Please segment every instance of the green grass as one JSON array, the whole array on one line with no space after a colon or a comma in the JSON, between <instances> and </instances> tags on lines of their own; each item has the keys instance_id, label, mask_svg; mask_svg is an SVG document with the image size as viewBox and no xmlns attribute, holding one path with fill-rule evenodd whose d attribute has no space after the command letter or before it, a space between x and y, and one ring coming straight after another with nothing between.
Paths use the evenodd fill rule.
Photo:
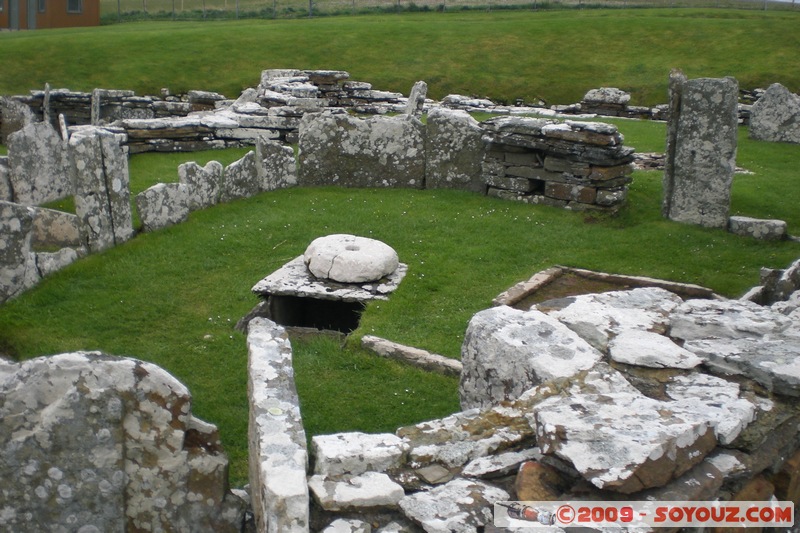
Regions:
<instances>
[{"instance_id":1,"label":"green grass","mask_svg":"<svg viewBox=\"0 0 800 533\"><path fill-rule=\"evenodd\" d=\"M800 71L795 67L800 41L800 13L709 9L615 9L601 10L429 13L324 18L308 20L261 20L201 22L152 22L37 32L7 32L0 34L0 94L17 94L49 84L85 91L98 87L136 90L140 94L158 94L162 86L178 92L194 89L216 90L232 97L257 84L262 68L313 68L349 70L353 79L371 82L377 88L407 93L416 80L428 81L430 97L439 98L454 93L491 97L500 101L544 99L548 104L578 102L588 89L612 85L631 92L634 104L666 103L668 74L671 68L682 68L689 77L735 76L744 88L764 87L778 81L795 91L800 90Z\"/></svg>"},{"instance_id":2,"label":"green grass","mask_svg":"<svg viewBox=\"0 0 800 533\"><path fill-rule=\"evenodd\" d=\"M296 377L308 435L350 430L392 431L399 426L448 414L458 409L457 380L429 374L363 353L358 347L360 336L371 334L457 358L466 326L473 313L487 307L498 293L542 269L557 264L701 284L728 296L738 296L758 281L760 267L783 268L800 255L800 244L791 242L766 243L714 230L669 222L660 217L661 172L637 172L627 207L617 216L595 215L514 203L457 191L361 190L322 188L281 190L193 213L185 224L137 237L127 244L77 262L0 309L0 350L21 359L79 349L93 349L154 361L184 382L193 393L195 414L218 425L232 464L232 482L237 485L247 481L246 339L232 327L258 300L248 290L260 279L302 252L314 237L331 233L353 233L389 242L409 266L409 274L389 301L368 305L360 327L343 347L327 338L295 345ZM792 233L800 233L800 214L793 199L800 198L800 183L796 178L797 146L750 141L742 134L739 163L757 174L735 178L732 205L734 213L786 219ZM151 154L136 156L131 163L133 189L141 190L157 176L176 177L175 166L180 160L235 159L241 150L197 154ZM664 133L664 123L618 121L630 144L657 150Z\"/></svg>"},{"instance_id":3,"label":"green grass","mask_svg":"<svg viewBox=\"0 0 800 533\"><path fill-rule=\"evenodd\" d=\"M185 224L137 237L124 245L77 262L0 309L0 351L21 359L67 351L96 349L153 361L174 374L192 390L196 415L218 425L231 462L232 484L247 482L246 340L232 325L257 302L249 290L257 281L300 253L316 236L339 232L375 237L394 246L410 273L388 302L370 304L360 326L343 348L327 338L295 345L296 377L308 435L346 430L391 431L398 426L457 411L457 380L432 375L361 352L357 340L368 333L457 358L468 320L502 290L540 270L556 264L697 283L734 297L758 282L760 267L783 268L800 255L800 243L767 243L661 219L661 173L636 172L627 207L616 217L517 204L454 191L296 189L279 191L193 213ZM511 100L543 98L551 103L572 103L590 88L608 85L630 90L637 104L665 103L668 69L680 66L690 77L732 75L749 88L780 81L796 92L800 86L800 73L795 67L800 38L797 13L688 10L645 10L416 14L297 20L196 23L136 23L102 28L0 33L0 93L23 93L46 83L84 91L97 87L134 89L139 93L157 93L161 87L216 90L232 96L257 82L261 69L283 67L343 69L381 89L406 92L417 79L427 80L434 98L453 92ZM800 235L800 180L796 179L797 146L749 141L742 132L738 163L756 173L734 179L731 214L786 219L791 233ZM130 160L133 195L158 182L177 181L177 165L188 160L233 162L245 149L209 153L137 155ZM642 151L663 151L664 124L618 120L627 143ZM69 200L56 207L71 210Z\"/></svg>"}]
</instances>

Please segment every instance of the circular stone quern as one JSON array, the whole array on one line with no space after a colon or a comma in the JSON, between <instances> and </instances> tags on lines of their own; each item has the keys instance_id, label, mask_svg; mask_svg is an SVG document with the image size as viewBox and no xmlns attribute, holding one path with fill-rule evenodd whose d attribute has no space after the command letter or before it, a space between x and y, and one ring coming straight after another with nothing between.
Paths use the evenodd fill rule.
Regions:
<instances>
[{"instance_id":1,"label":"circular stone quern","mask_svg":"<svg viewBox=\"0 0 800 533\"><path fill-rule=\"evenodd\" d=\"M344 283L363 283L379 280L395 271L399 264L398 256L394 249L382 242L377 240L345 234L335 234L315 239L304 252L304 260L311 273L318 278L328 279Z\"/></svg>"}]
</instances>

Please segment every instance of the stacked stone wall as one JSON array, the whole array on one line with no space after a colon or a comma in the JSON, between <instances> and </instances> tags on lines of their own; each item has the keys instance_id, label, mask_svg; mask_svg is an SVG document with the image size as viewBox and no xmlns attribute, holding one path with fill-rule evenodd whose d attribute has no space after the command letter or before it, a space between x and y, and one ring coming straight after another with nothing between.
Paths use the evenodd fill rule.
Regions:
<instances>
[{"instance_id":1,"label":"stacked stone wall","mask_svg":"<svg viewBox=\"0 0 800 533\"><path fill-rule=\"evenodd\" d=\"M623 138L615 126L607 124L569 121L563 123L542 119L504 117L489 120L483 123L487 148L483 165L483 173L489 195L531 203L578 209L617 209L626 199L632 171L633 149L623 145Z\"/></svg>"}]
</instances>

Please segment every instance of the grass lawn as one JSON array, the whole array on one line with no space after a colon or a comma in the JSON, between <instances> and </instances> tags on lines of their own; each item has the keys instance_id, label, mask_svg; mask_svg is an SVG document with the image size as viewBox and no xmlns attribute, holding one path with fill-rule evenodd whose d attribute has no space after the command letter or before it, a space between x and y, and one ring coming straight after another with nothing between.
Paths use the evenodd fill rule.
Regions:
<instances>
[{"instance_id":1,"label":"grass lawn","mask_svg":"<svg viewBox=\"0 0 800 533\"><path fill-rule=\"evenodd\" d=\"M556 264L704 284L727 296L737 296L756 283L760 266L783 268L800 255L800 243L765 243L715 230L673 223L660 217L661 173L636 172L628 207L617 216L594 215L503 201L465 192L319 188L282 190L193 213L187 223L154 233L139 235L130 243L79 261L0 309L0 350L21 359L79 349L93 349L154 361L183 381L193 393L195 414L218 425L232 462L232 481L236 486L247 481L246 339L232 327L258 300L248 291L257 281L300 253L314 237L331 233L352 233L381 239L394 247L409 266L409 274L388 302L374 303L365 310L361 326L343 346L329 338L295 344L296 377L308 435L350 430L392 431L399 426L458 411L457 380L433 375L366 354L358 346L361 335L372 334L458 358L465 328L472 314L486 307L499 292L540 270ZM791 233L800 233L800 215L796 208L800 185L796 177L797 146L749 141L742 132L739 162L756 174L736 177L731 211L757 217L777 217L788 221ZM198 154L145 154L131 158L132 190L142 190L157 180L175 181L177 164L189 159L230 161L242 155L236 150ZM620 120L627 143L646 151L663 150L664 124Z\"/></svg>"},{"instance_id":2,"label":"grass lawn","mask_svg":"<svg viewBox=\"0 0 800 533\"><path fill-rule=\"evenodd\" d=\"M667 77L671 68L681 68L690 77L736 76L743 88L765 87L779 81L795 92L800 91L800 71L795 67L800 46L800 12L709 9L614 9L596 10L430 13L417 13L294 20L260 20L200 22L142 22L90 28L0 33L0 94L20 94L49 84L88 92L97 87L136 90L138 94L157 94L165 86L178 93L192 89L215 90L235 98L243 89L257 85L262 68L340 69L349 71L353 79L370 82L379 89L408 93L415 80L426 80L431 97L439 99L451 93L485 96L501 101L544 99L548 104L578 102L588 89L611 85L631 92L633 104L648 105L667 102Z\"/></svg>"},{"instance_id":3,"label":"grass lawn","mask_svg":"<svg viewBox=\"0 0 800 533\"><path fill-rule=\"evenodd\" d=\"M312 239L330 233L351 233L380 239L393 246L410 269L406 278L388 302L370 304L360 326L344 346L327 338L295 344L296 377L308 435L348 430L392 431L398 426L451 413L458 409L457 382L370 356L359 349L359 337L368 333L457 358L468 320L502 290L540 270L556 264L702 284L731 297L758 283L759 267L783 268L800 256L800 242L767 243L665 220L660 215L661 173L636 172L627 207L617 216L577 213L539 206L530 206L453 191L298 189L277 191L193 213L185 224L137 237L125 245L79 261L0 309L0 351L20 359L74 350L97 350L154 361L184 382L193 393L195 415L218 425L230 460L233 485L247 482L246 339L232 327L257 301L249 290L256 282L302 252ZM689 77L734 75L745 89L781 82L795 92L800 90L800 71L795 67L800 43L799 13L683 9L468 12L278 20L122 24L97 28L0 33L0 94L18 94L45 85L88 91L96 87L134 89L140 94L157 94L160 88L217 90L231 96L256 84L263 68L342 69L380 89L407 92L416 80L426 80L435 99L450 93L562 103L577 102L588 89L612 85L632 92L634 104L665 103L668 70L680 66ZM785 219L792 234L800 234L798 162L800 147L751 141L741 132L738 162L755 173L735 177L731 214ZM233 162L244 149L197 154L145 154L130 158L133 194L158 182L177 181L177 165L187 160ZM616 120L629 144L641 151L663 151L664 124Z\"/></svg>"}]
</instances>

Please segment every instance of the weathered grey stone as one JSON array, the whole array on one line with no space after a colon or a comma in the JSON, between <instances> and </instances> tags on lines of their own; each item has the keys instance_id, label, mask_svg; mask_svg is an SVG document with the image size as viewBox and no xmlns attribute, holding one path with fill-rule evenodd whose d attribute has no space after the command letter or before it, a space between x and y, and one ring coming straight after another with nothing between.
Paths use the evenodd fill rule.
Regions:
<instances>
[{"instance_id":1,"label":"weathered grey stone","mask_svg":"<svg viewBox=\"0 0 800 533\"><path fill-rule=\"evenodd\" d=\"M72 248L66 247L56 252L40 252L36 253L36 266L41 277L46 277L62 269L76 261L79 257L79 252Z\"/></svg>"},{"instance_id":2,"label":"weathered grey stone","mask_svg":"<svg viewBox=\"0 0 800 533\"><path fill-rule=\"evenodd\" d=\"M776 83L771 85L751 108L749 133L751 138L760 140L776 142L786 142L800 144L800 96L792 93L783 85Z\"/></svg>"},{"instance_id":3,"label":"weathered grey stone","mask_svg":"<svg viewBox=\"0 0 800 533\"><path fill-rule=\"evenodd\" d=\"M510 474L518 469L521 464L527 461L541 459L542 455L541 451L538 447L534 447L521 451L500 453L500 454L475 459L471 461L463 468L462 473L463 477L470 477L487 478L498 477Z\"/></svg>"},{"instance_id":4,"label":"weathered grey stone","mask_svg":"<svg viewBox=\"0 0 800 533\"><path fill-rule=\"evenodd\" d=\"M666 386L666 395L675 401L671 408L677 412L689 412L709 420L721 445L727 445L734 441L745 427L756 418L756 406L751 401L740 397L740 388L738 384L705 374L696 373L685 376L674 376Z\"/></svg>"},{"instance_id":5,"label":"weathered grey stone","mask_svg":"<svg viewBox=\"0 0 800 533\"><path fill-rule=\"evenodd\" d=\"M346 519L340 518L335 520L322 530L322 533L372 533L372 528L370 524L361 520L353 519Z\"/></svg>"},{"instance_id":6,"label":"weathered grey stone","mask_svg":"<svg viewBox=\"0 0 800 533\"><path fill-rule=\"evenodd\" d=\"M228 202L238 199L247 198L256 195L262 191L261 175L255 152L251 150L242 158L232 163L225 168L223 180L220 195L220 202Z\"/></svg>"},{"instance_id":7,"label":"weathered grey stone","mask_svg":"<svg viewBox=\"0 0 800 533\"><path fill-rule=\"evenodd\" d=\"M299 143L300 147L298 183L302 186L394 187L424 188L425 168L425 139L424 126L418 119L406 115L361 119L344 114L324 113L305 114L300 123Z\"/></svg>"},{"instance_id":8,"label":"weathered grey stone","mask_svg":"<svg viewBox=\"0 0 800 533\"><path fill-rule=\"evenodd\" d=\"M470 533L478 531L483 526L493 522L493 504L497 501L506 501L511 498L506 491L479 481L473 481L459 478L426 492L420 492L404 497L399 504L405 515L421 526L429 533Z\"/></svg>"},{"instance_id":9,"label":"weathered grey stone","mask_svg":"<svg viewBox=\"0 0 800 533\"><path fill-rule=\"evenodd\" d=\"M767 335L778 335L793 327L793 320L769 308L758 305L752 302L739 300L697 300L688 300L675 309L670 318L670 337L686 341L712 339L726 339L761 338Z\"/></svg>"},{"instance_id":10,"label":"weathered grey stone","mask_svg":"<svg viewBox=\"0 0 800 533\"><path fill-rule=\"evenodd\" d=\"M255 318L248 325L248 396L250 404L249 427L249 464L254 513L259 531L309 532L309 496L306 474L308 460L305 432L303 428L292 365L292 349L284 329L267 319Z\"/></svg>"},{"instance_id":11,"label":"weathered grey stone","mask_svg":"<svg viewBox=\"0 0 800 533\"><path fill-rule=\"evenodd\" d=\"M413 86L410 93L406 109L406 114L413 116L418 118L422 116L425 101L427 94L427 83L423 81L418 81Z\"/></svg>"},{"instance_id":12,"label":"weathered grey stone","mask_svg":"<svg viewBox=\"0 0 800 533\"><path fill-rule=\"evenodd\" d=\"M17 366L16 372L0 381L0 395L5 399L0 409L0 475L16 482L3 485L0 529L23 532L74 530L77 523L88 531L162 530L239 532L244 516L244 505L227 490L227 459L221 450L216 428L192 416L189 391L165 371L149 363L97 353L78 352L29 360Z\"/></svg>"},{"instance_id":13,"label":"weathered grey stone","mask_svg":"<svg viewBox=\"0 0 800 533\"><path fill-rule=\"evenodd\" d=\"M129 240L134 234L130 201L129 179L127 158L117 138L112 134L100 129L86 130L80 134L73 134L70 139L69 149L75 182L75 204L76 212L81 222L81 238L91 252L99 252Z\"/></svg>"},{"instance_id":14,"label":"weathered grey stone","mask_svg":"<svg viewBox=\"0 0 800 533\"><path fill-rule=\"evenodd\" d=\"M58 132L48 123L33 123L8 136L8 159L10 170L10 180L13 192L13 201L28 205L37 205L56 200L72 195L75 190L70 178L68 153L65 144Z\"/></svg>"},{"instance_id":15,"label":"weathered grey stone","mask_svg":"<svg viewBox=\"0 0 800 533\"><path fill-rule=\"evenodd\" d=\"M656 333L640 330L624 330L615 336L608 344L609 354L612 360L621 363L656 368L670 368L691 369L702 363L702 359L677 345L667 337Z\"/></svg>"},{"instance_id":16,"label":"weathered grey stone","mask_svg":"<svg viewBox=\"0 0 800 533\"><path fill-rule=\"evenodd\" d=\"M31 211L33 218L33 238L32 243L33 247L68 246L80 246L80 225L78 217L73 214L51 209L39 207L32 207Z\"/></svg>"},{"instance_id":17,"label":"weathered grey stone","mask_svg":"<svg viewBox=\"0 0 800 533\"><path fill-rule=\"evenodd\" d=\"M525 312L505 306L501 306L482 311L473 316L468 326L462 348L462 360L463 368L459 390L462 409L486 407L504 400L514 399L533 386L551 379L568 377L591 367L602 358L602 354L564 325L553 318L537 310Z\"/></svg>"},{"instance_id":18,"label":"weathered grey stone","mask_svg":"<svg viewBox=\"0 0 800 533\"><path fill-rule=\"evenodd\" d=\"M0 243L0 302L4 302L34 285L38 280L38 274L31 250L33 220L31 211L25 206L9 202L0 201L0 233L3 237Z\"/></svg>"},{"instance_id":19,"label":"weathered grey stone","mask_svg":"<svg viewBox=\"0 0 800 533\"><path fill-rule=\"evenodd\" d=\"M267 191L291 187L297 185L297 167L293 149L278 142L268 140L260 137L256 146L256 154L257 158L261 163L261 168L263 172L262 181L262 190Z\"/></svg>"},{"instance_id":20,"label":"weathered grey stone","mask_svg":"<svg viewBox=\"0 0 800 533\"><path fill-rule=\"evenodd\" d=\"M786 238L787 234L787 223L781 220L759 219L741 216L730 216L728 223L728 231L738 235L747 236L762 240L781 240Z\"/></svg>"},{"instance_id":21,"label":"weathered grey stone","mask_svg":"<svg viewBox=\"0 0 800 533\"><path fill-rule=\"evenodd\" d=\"M684 347L704 359L705 364L713 370L725 374L741 374L753 379L770 391L783 395L795 397L800 396L800 336L790 337L777 335L766 338L711 338L687 341ZM797 322L793 327L797 331Z\"/></svg>"},{"instance_id":22,"label":"weathered grey stone","mask_svg":"<svg viewBox=\"0 0 800 533\"><path fill-rule=\"evenodd\" d=\"M314 473L329 477L345 475L358 475L368 471L383 472L402 465L409 445L394 434L367 434L359 432L351 432L328 435L313 436L311 444L315 460Z\"/></svg>"},{"instance_id":23,"label":"weathered grey stone","mask_svg":"<svg viewBox=\"0 0 800 533\"><path fill-rule=\"evenodd\" d=\"M153 231L185 221L188 217L191 209L191 196L190 187L182 183L159 183L138 194L135 199L138 212L144 231Z\"/></svg>"},{"instance_id":24,"label":"weathered grey stone","mask_svg":"<svg viewBox=\"0 0 800 533\"><path fill-rule=\"evenodd\" d=\"M460 376L463 366L461 362L455 359L431 353L422 349L406 346L371 335L364 335L361 342L363 347L381 356L401 361L431 371L454 376Z\"/></svg>"},{"instance_id":25,"label":"weathered grey stone","mask_svg":"<svg viewBox=\"0 0 800 533\"><path fill-rule=\"evenodd\" d=\"M29 106L12 98L2 96L0 99L0 144L7 144L9 135L14 132L18 131L30 124L34 123L35 118Z\"/></svg>"},{"instance_id":26,"label":"weathered grey stone","mask_svg":"<svg viewBox=\"0 0 800 533\"><path fill-rule=\"evenodd\" d=\"M337 234L316 238L307 248L304 254L304 260L310 272L318 278L328 279L342 283L366 283L380 280L395 271L399 265L399 260L396 252L389 246L381 241L352 235Z\"/></svg>"},{"instance_id":27,"label":"weathered grey stone","mask_svg":"<svg viewBox=\"0 0 800 533\"><path fill-rule=\"evenodd\" d=\"M326 511L337 511L357 509L364 510L376 508L395 507L405 494L403 488L392 480L386 473L366 472L365 473L339 480L328 479L320 475L312 476L308 482L309 488L318 504Z\"/></svg>"},{"instance_id":28,"label":"weathered grey stone","mask_svg":"<svg viewBox=\"0 0 800 533\"><path fill-rule=\"evenodd\" d=\"M662 214L672 220L709 227L723 228L727 227L730 202L730 191L735 169L738 128L737 104L738 98L738 82L732 78L716 79L704 78L689 80L680 72L673 72L670 76L670 116L668 124L666 167L663 182Z\"/></svg>"},{"instance_id":29,"label":"weathered grey stone","mask_svg":"<svg viewBox=\"0 0 800 533\"><path fill-rule=\"evenodd\" d=\"M223 180L223 168L222 164L216 161L210 161L203 167L199 166L196 162L190 162L182 164L178 167L178 171L180 183L188 185L190 194L190 210L203 209L214 205L218 203Z\"/></svg>"},{"instance_id":30,"label":"weathered grey stone","mask_svg":"<svg viewBox=\"0 0 800 533\"><path fill-rule=\"evenodd\" d=\"M7 156L0 156L0 201L12 201L13 196L13 192L10 179L10 170Z\"/></svg>"},{"instance_id":31,"label":"weathered grey stone","mask_svg":"<svg viewBox=\"0 0 800 533\"><path fill-rule=\"evenodd\" d=\"M576 296L563 299L564 307L548 313L560 321L598 350L605 351L611 338L626 330L651 331L664 334L669 322L669 313L681 303L682 299L672 292L656 287L648 287L629 290Z\"/></svg>"},{"instance_id":32,"label":"weathered grey stone","mask_svg":"<svg viewBox=\"0 0 800 533\"><path fill-rule=\"evenodd\" d=\"M689 412L672 412L670 404L648 398L639 393L613 392L605 394L572 394L568 396L553 396L534 406L537 431L537 441L543 453L557 455L571 462L583 477L599 488L628 493L661 486L686 472L716 446L716 439L708 421Z\"/></svg>"},{"instance_id":33,"label":"weathered grey stone","mask_svg":"<svg viewBox=\"0 0 800 533\"><path fill-rule=\"evenodd\" d=\"M631 99L630 94L617 88L600 88L590 90L585 94L582 100L584 102L592 104L608 104L627 105Z\"/></svg>"},{"instance_id":34,"label":"weathered grey stone","mask_svg":"<svg viewBox=\"0 0 800 533\"><path fill-rule=\"evenodd\" d=\"M482 139L483 132L476 120L465 111L435 108L429 112L427 121L426 164L426 188L448 188L461 189L485 194L485 184L482 178L482 161L485 148Z\"/></svg>"},{"instance_id":35,"label":"weathered grey stone","mask_svg":"<svg viewBox=\"0 0 800 533\"><path fill-rule=\"evenodd\" d=\"M410 447L408 456L411 467L417 467L434 463L439 463L449 468L459 467L477 458L487 456L515 445L533 437L534 431L524 415L528 407L527 403L522 407L495 406L487 410L472 409L454 414L447 417L397 429L397 435L405 439Z\"/></svg>"}]
</instances>

